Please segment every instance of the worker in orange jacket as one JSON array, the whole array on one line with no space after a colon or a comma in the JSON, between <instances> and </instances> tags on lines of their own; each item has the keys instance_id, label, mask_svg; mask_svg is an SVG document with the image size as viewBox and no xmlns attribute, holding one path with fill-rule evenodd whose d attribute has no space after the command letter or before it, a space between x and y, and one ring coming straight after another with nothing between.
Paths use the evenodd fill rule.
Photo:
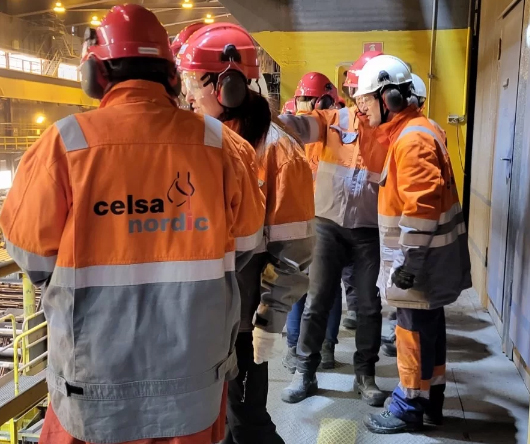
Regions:
<instances>
[{"instance_id":1,"label":"worker in orange jacket","mask_svg":"<svg viewBox=\"0 0 530 444\"><path fill-rule=\"evenodd\" d=\"M364 422L370 431L384 434L418 430L422 427L424 419L435 424L442 423L445 382L446 334L444 307L457 299L461 292L471 286L470 263L466 231L451 164L443 136L427 118L419 114L415 104L410 104L412 77L407 65L399 59L391 56L380 56L368 62L360 74L356 101L368 117L372 127L378 127L390 144L381 179L378 208L382 266L378 284L382 294L390 305L397 306L397 357L400 381L385 412L369 415Z\"/></svg>"},{"instance_id":2,"label":"worker in orange jacket","mask_svg":"<svg viewBox=\"0 0 530 444\"><path fill-rule=\"evenodd\" d=\"M191 36L195 32L205 26L207 25L202 22L196 22L189 25L184 28L176 35L171 44L171 50L175 61L182 47ZM189 109L189 105L186 101L186 95L185 86L179 84L178 87L177 101L179 105L182 109Z\"/></svg>"},{"instance_id":3,"label":"worker in orange jacket","mask_svg":"<svg viewBox=\"0 0 530 444\"><path fill-rule=\"evenodd\" d=\"M295 92L297 115L304 115L309 114L316 109L329 109L336 106L338 101L338 94L337 89L325 74L314 72L309 72L300 79ZM342 289L339 280L335 290L335 301L331 310L327 325L325 339L322 345L321 356L321 365L323 369L330 369L335 367L335 361L334 354L335 346L338 342L338 336L342 311ZM282 362L291 374L295 373L297 364L296 349L300 333L301 321L306 300L306 295L294 305L287 318L286 326L288 350ZM324 147L321 141L304 145L307 161L308 159L313 175L314 187L319 160ZM352 279L354 269L351 265L343 270L344 283L348 294L354 293Z\"/></svg>"},{"instance_id":4,"label":"worker in orange jacket","mask_svg":"<svg viewBox=\"0 0 530 444\"><path fill-rule=\"evenodd\" d=\"M179 110L174 101L175 68L166 31L153 13L138 5L114 6L97 29L87 30L81 65L82 87L93 98L102 99L99 109L66 117L52 125L24 155L0 217L8 251L36 286L46 285L42 303L49 326L48 385L51 399L39 443L46 444L120 443L153 444L212 444L224 437L226 382L237 374L234 346L239 325L240 299L234 272L244 266L262 240L263 208L253 151L247 142L213 118Z\"/></svg>"},{"instance_id":5,"label":"worker in orange jacket","mask_svg":"<svg viewBox=\"0 0 530 444\"><path fill-rule=\"evenodd\" d=\"M251 261L237 276L242 295L241 325L236 344L240 375L228 385L228 432L224 444L280 444L284 442L277 433L266 407L268 388L268 361L281 352L282 332L290 307L307 292L308 278L302 271L310 264L314 243L314 206L311 171L300 144L281 124L274 121L267 99L258 92L264 92L264 87L256 87L260 78L257 51L251 36L239 26L227 23L219 23L205 27L193 34L179 54L177 63L187 90L187 99L196 113L218 118L243 137L255 148L257 155L259 185L265 196L264 238L262 244Z\"/></svg>"},{"instance_id":6,"label":"worker in orange jacket","mask_svg":"<svg viewBox=\"0 0 530 444\"><path fill-rule=\"evenodd\" d=\"M336 110L315 110L310 115L298 116L281 115L281 119L297 131L305 143L323 142L323 148L319 161L316 176L315 205L317 220L317 241L313 260L310 270L310 286L302 320L300 336L297 347L297 370L290 385L282 393L282 400L294 404L317 392L316 371L321 358L320 353L325 334L329 314L335 300L336 290L340 284L342 268L353 263L355 288L358 300L356 346L354 358L355 374L355 383L364 400L371 405L384 405L385 394L378 388L375 378L375 365L378 360L381 337L381 302L376 284L380 262L377 216L377 203L378 185L387 149L379 143L375 134L357 108L353 107Z\"/></svg>"}]
</instances>

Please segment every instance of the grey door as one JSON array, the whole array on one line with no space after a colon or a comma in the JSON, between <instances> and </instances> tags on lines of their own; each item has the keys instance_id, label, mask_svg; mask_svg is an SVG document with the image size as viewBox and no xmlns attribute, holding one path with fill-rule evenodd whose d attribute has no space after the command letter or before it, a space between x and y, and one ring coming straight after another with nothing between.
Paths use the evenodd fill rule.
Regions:
<instances>
[{"instance_id":1,"label":"grey door","mask_svg":"<svg viewBox=\"0 0 530 444\"><path fill-rule=\"evenodd\" d=\"M507 242L508 216L509 212L512 165L519 72L524 2L520 1L502 20L502 29L500 49L499 82L499 104L497 112L497 124L493 166L492 197L490 235L488 253L488 295L500 319L503 320L504 285Z\"/></svg>"}]
</instances>

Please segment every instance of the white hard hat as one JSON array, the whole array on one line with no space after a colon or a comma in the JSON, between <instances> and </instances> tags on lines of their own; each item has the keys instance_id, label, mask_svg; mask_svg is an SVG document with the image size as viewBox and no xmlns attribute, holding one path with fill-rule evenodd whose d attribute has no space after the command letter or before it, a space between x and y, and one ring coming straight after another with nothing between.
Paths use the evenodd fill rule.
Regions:
<instances>
[{"instance_id":1,"label":"white hard hat","mask_svg":"<svg viewBox=\"0 0 530 444\"><path fill-rule=\"evenodd\" d=\"M388 55L381 55L368 61L359 74L358 90L353 97L357 97L375 92L387 85L400 85L412 82L412 78L411 73L407 65L403 61L396 57Z\"/></svg>"},{"instance_id":2,"label":"white hard hat","mask_svg":"<svg viewBox=\"0 0 530 444\"><path fill-rule=\"evenodd\" d=\"M412 74L413 90L413 94L420 98L426 99L427 97L427 90L426 85L422 79L417 75L413 73Z\"/></svg>"},{"instance_id":3,"label":"white hard hat","mask_svg":"<svg viewBox=\"0 0 530 444\"><path fill-rule=\"evenodd\" d=\"M268 89L266 81L262 73L260 76L258 80L252 80L249 86L250 89L258 93L261 93L262 96L267 97L268 97Z\"/></svg>"}]
</instances>

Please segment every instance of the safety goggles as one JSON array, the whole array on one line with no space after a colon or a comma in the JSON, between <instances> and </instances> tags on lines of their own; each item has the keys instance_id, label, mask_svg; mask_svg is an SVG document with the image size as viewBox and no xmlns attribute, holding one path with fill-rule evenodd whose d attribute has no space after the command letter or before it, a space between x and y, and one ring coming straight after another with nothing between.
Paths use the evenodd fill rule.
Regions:
<instances>
[{"instance_id":1,"label":"safety goggles","mask_svg":"<svg viewBox=\"0 0 530 444\"><path fill-rule=\"evenodd\" d=\"M181 74L183 89L186 93L192 96L196 99L201 98L208 94L214 94L214 88L212 84L207 81L204 77L204 73L192 71L182 71Z\"/></svg>"},{"instance_id":2,"label":"safety goggles","mask_svg":"<svg viewBox=\"0 0 530 444\"><path fill-rule=\"evenodd\" d=\"M354 99L356 104L359 109L365 109L373 105L378 99L378 98L376 94L368 94L357 97Z\"/></svg>"}]
</instances>

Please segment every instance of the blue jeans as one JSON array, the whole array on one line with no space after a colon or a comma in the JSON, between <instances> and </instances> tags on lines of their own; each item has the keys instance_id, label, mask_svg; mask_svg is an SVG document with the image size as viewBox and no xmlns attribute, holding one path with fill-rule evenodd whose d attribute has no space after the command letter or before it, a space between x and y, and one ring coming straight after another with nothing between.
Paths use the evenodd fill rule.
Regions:
<instances>
[{"instance_id":1,"label":"blue jeans","mask_svg":"<svg viewBox=\"0 0 530 444\"><path fill-rule=\"evenodd\" d=\"M300 332L300 325L307 295L304 295L292 308L287 317L286 325L287 331L287 341L288 347L293 347L297 345ZM327 325L325 340L338 345L338 336L342 311L342 289L339 285L333 306L330 313Z\"/></svg>"}]
</instances>

